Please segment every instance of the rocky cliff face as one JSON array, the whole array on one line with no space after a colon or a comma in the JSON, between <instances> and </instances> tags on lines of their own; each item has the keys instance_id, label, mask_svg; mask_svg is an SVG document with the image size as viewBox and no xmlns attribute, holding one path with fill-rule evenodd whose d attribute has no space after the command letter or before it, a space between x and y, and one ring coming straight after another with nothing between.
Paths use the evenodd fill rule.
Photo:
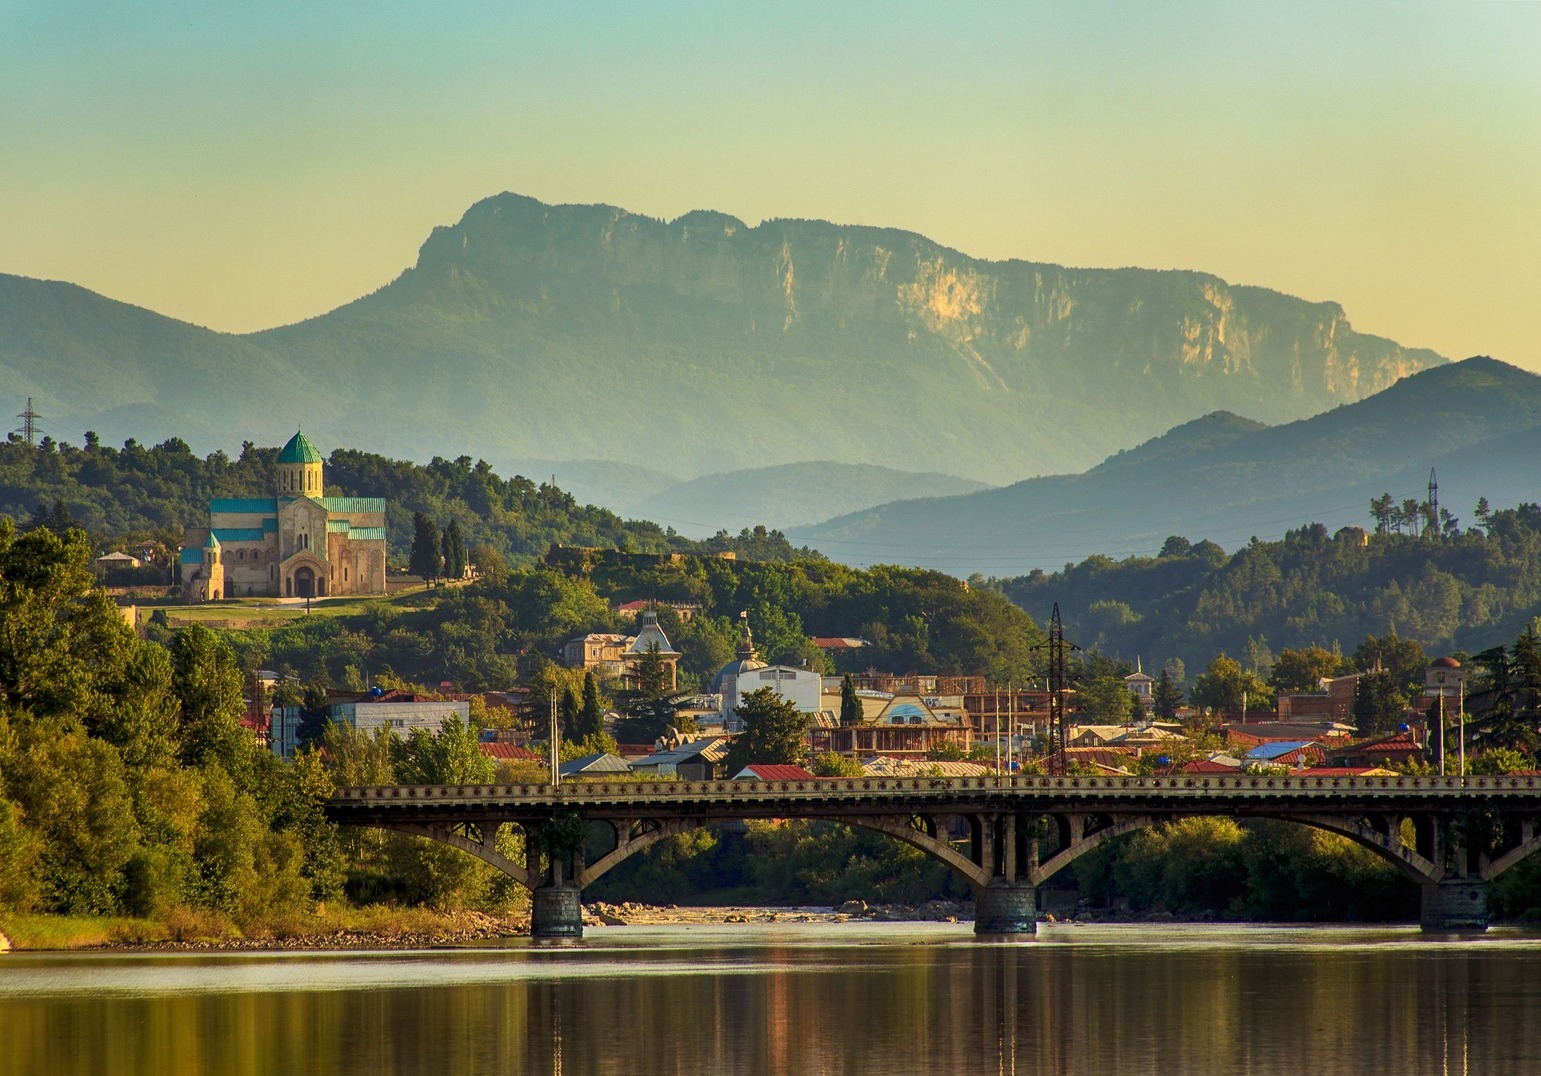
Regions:
<instances>
[{"instance_id":1,"label":"rocky cliff face","mask_svg":"<svg viewBox=\"0 0 1541 1076\"><path fill-rule=\"evenodd\" d=\"M751 227L724 213L694 212L667 223L606 206L554 206L507 193L474 205L457 224L433 231L412 268L371 295L305 323L239 338L206 333L137 311L177 348L146 348L147 385L192 385L226 370L263 371L263 384L305 384L283 402L288 419L330 431L333 441L420 458L470 453L500 465L519 459L615 459L684 477L809 460L870 464L1005 483L1033 474L1077 470L1183 422L1219 409L1276 424L1356 400L1443 359L1353 331L1340 307L1231 284L1201 273L1087 269L973 259L910 232L778 219ZM86 332L78 318L42 325L36 304L18 303L18 321L0 335L27 341L18 393L50 398L47 413L93 423L116 406L155 406L121 376L96 380L100 391L87 395L71 375L86 354L122 365L116 341L147 338L130 315L104 304ZM198 392L197 416L213 430L248 430L271 420L259 395Z\"/></svg>"},{"instance_id":2,"label":"rocky cliff face","mask_svg":"<svg viewBox=\"0 0 1541 1076\"><path fill-rule=\"evenodd\" d=\"M1076 386L1174 397L1195 392L1228 406L1252 402L1276 417L1295 417L1362 398L1442 359L1437 355L1355 332L1335 303L1309 303L1260 288L1233 286L1203 273L1076 269L1017 261L994 263L973 259L908 232L783 219L752 227L721 213L695 212L668 223L605 206L555 207L510 194L476 204L454 227L437 229L424 246L417 266L377 298L460 306L462 314L493 319L543 318L557 326L574 313L598 319L583 331L625 327L649 318L646 307L704 306L716 328L757 346L786 352L824 344L815 337L862 337L841 342L847 351L920 347L986 392L1055 392ZM700 327L673 323L680 335Z\"/></svg>"}]
</instances>

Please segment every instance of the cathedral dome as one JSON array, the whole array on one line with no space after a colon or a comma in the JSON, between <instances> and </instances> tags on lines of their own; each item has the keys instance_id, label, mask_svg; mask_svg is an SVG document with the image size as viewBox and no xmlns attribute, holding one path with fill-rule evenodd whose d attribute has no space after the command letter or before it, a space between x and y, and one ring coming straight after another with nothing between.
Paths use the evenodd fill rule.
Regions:
<instances>
[{"instance_id":1,"label":"cathedral dome","mask_svg":"<svg viewBox=\"0 0 1541 1076\"><path fill-rule=\"evenodd\" d=\"M323 457L317 448L301 431L297 431L280 452L276 462L283 464L322 463Z\"/></svg>"}]
</instances>

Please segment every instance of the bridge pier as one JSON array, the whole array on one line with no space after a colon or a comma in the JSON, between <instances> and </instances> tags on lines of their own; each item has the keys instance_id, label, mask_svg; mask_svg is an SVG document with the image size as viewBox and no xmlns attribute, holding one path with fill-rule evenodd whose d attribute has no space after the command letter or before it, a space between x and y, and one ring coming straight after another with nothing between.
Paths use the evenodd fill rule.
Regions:
<instances>
[{"instance_id":1,"label":"bridge pier","mask_svg":"<svg viewBox=\"0 0 1541 1076\"><path fill-rule=\"evenodd\" d=\"M1456 932L1485 932L1488 926L1487 882L1477 877L1455 877L1445 879L1437 883L1425 883L1422 887L1421 912L1420 920L1423 932L1451 933Z\"/></svg>"},{"instance_id":2,"label":"bridge pier","mask_svg":"<svg viewBox=\"0 0 1541 1076\"><path fill-rule=\"evenodd\" d=\"M532 892L531 937L536 940L581 940L583 933L581 891L574 886L557 884L539 886Z\"/></svg>"},{"instance_id":3,"label":"bridge pier","mask_svg":"<svg viewBox=\"0 0 1541 1076\"><path fill-rule=\"evenodd\" d=\"M985 887L976 887L974 932L980 935L1035 935L1038 916L1037 888L1027 882L1012 882L1003 877L995 877Z\"/></svg>"}]
</instances>

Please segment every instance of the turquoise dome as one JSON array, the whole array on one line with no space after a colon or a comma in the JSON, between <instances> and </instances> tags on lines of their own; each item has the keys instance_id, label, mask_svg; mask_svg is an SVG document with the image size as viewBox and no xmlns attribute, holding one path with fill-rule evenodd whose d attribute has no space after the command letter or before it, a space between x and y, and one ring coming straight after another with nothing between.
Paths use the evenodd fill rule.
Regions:
<instances>
[{"instance_id":1,"label":"turquoise dome","mask_svg":"<svg viewBox=\"0 0 1541 1076\"><path fill-rule=\"evenodd\" d=\"M301 432L297 431L281 451L276 462L280 464L299 464L322 463L324 458L311 441Z\"/></svg>"}]
</instances>

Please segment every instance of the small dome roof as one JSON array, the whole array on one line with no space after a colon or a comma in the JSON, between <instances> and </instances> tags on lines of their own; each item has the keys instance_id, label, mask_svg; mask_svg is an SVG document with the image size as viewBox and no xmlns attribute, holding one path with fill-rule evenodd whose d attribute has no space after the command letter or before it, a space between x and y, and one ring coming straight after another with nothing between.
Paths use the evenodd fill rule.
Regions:
<instances>
[{"instance_id":1,"label":"small dome roof","mask_svg":"<svg viewBox=\"0 0 1541 1076\"><path fill-rule=\"evenodd\" d=\"M280 452L277 462L281 464L322 463L323 457L317 448L301 431L297 431Z\"/></svg>"},{"instance_id":2,"label":"small dome roof","mask_svg":"<svg viewBox=\"0 0 1541 1076\"><path fill-rule=\"evenodd\" d=\"M710 693L715 694L721 693L724 682L730 676L736 678L746 673L766 668L767 664L753 657L739 657L723 666L715 676L712 683Z\"/></svg>"},{"instance_id":3,"label":"small dome roof","mask_svg":"<svg viewBox=\"0 0 1541 1076\"><path fill-rule=\"evenodd\" d=\"M1460 663L1452 657L1442 656L1431 661L1431 667L1454 668L1460 668Z\"/></svg>"}]
</instances>

